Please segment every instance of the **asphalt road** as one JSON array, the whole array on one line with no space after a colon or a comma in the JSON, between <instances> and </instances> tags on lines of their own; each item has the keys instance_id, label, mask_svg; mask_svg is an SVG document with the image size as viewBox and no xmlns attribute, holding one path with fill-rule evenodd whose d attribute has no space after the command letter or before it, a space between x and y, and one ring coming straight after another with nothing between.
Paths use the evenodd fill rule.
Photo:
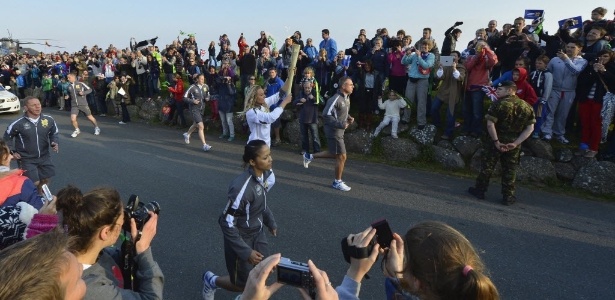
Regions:
<instances>
[{"instance_id":1,"label":"asphalt road","mask_svg":"<svg viewBox=\"0 0 615 300\"><path fill-rule=\"evenodd\" d=\"M388 219L393 230L403 235L415 223L426 220L443 221L462 231L479 250L503 299L615 299L615 205L520 188L517 195L518 203L510 208L500 205L499 185L493 185L485 201L474 200L465 192L471 180L353 160L351 155L343 178L353 189L346 193L334 190L330 186L333 176L333 161L314 161L307 170L303 168L297 150L286 147L272 150L277 181L267 199L279 225L278 237L270 237L270 249L294 260L303 261L310 259L327 272L334 285L340 283L347 267L340 250L340 239L348 234L362 231L374 220L384 217ZM131 193L138 194L143 201L157 200L162 206L157 235L153 244L153 252L165 275L165 299L200 299L201 275L205 268L219 274L225 274L222 234L217 224L217 219L227 201L226 195L228 183L242 171L241 158L245 139L240 138L231 143L219 140L217 132L206 134L213 150L206 154L200 149L198 139L193 135L193 143L185 145L179 130L136 123L122 126L113 118L99 118L102 134L94 137L92 125L83 117L79 118L82 134L77 138L69 137L72 131L67 112L47 110L60 125L60 152L52 156L58 171L50 186L54 193L67 184L75 184L84 191L99 186L111 186L117 188L126 200ZM372 278L364 281L361 293L362 299L384 299L383 279L377 263L370 273ZM297 299L300 295L292 287L284 287L272 299ZM0 127L3 131L18 115L0 115ZM218 299L231 299L235 294L218 290Z\"/></svg>"}]
</instances>

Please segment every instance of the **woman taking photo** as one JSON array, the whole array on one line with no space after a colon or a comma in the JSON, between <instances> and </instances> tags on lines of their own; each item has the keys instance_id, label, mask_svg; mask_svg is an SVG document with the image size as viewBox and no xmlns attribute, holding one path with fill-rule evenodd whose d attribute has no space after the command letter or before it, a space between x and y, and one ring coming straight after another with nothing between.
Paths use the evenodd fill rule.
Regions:
<instances>
[{"instance_id":1,"label":"woman taking photo","mask_svg":"<svg viewBox=\"0 0 615 300\"><path fill-rule=\"evenodd\" d=\"M124 211L123 204L117 191L109 188L97 188L83 195L77 187L69 186L58 192L57 209L63 213L62 224L72 238L71 250L83 267L83 278L87 286L87 291L85 299L163 299L163 274L158 264L154 261L150 245L156 233L158 216L150 211L150 218L144 225L138 232L134 219L130 219L131 235L135 241L136 255L133 262L136 270L134 279L136 290L124 289L124 281L119 264L119 247L110 248L117 242L124 223Z\"/></svg>"},{"instance_id":2,"label":"woman taking photo","mask_svg":"<svg viewBox=\"0 0 615 300\"><path fill-rule=\"evenodd\" d=\"M229 187L228 202L219 220L219 224L223 232L224 238L225 258L228 276L218 276L207 270L203 275L203 298L207 300L213 299L216 288L222 288L230 291L243 292L249 274L253 267L269 255L267 239L264 230L265 225L273 236L277 236L277 226L272 212L267 205L267 194L275 182L275 177L272 171L272 159L269 147L263 140L252 140L244 147L243 163L246 170L232 181Z\"/></svg>"}]
</instances>

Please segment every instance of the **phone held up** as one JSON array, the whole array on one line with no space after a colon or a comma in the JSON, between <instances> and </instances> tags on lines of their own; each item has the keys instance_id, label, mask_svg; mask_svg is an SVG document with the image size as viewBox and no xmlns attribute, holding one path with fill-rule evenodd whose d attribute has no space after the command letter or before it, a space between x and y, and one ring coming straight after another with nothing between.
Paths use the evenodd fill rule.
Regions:
<instances>
[{"instance_id":1,"label":"phone held up","mask_svg":"<svg viewBox=\"0 0 615 300\"><path fill-rule=\"evenodd\" d=\"M43 197L46 203L48 203L52 201L53 200L53 196L48 187L47 184L44 184L42 185Z\"/></svg>"}]
</instances>

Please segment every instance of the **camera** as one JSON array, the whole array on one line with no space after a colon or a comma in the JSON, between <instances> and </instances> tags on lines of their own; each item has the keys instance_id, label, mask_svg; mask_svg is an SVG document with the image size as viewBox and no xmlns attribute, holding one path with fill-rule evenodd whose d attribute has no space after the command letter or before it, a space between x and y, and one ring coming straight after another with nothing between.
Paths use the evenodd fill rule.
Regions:
<instances>
[{"instance_id":1,"label":"camera","mask_svg":"<svg viewBox=\"0 0 615 300\"><path fill-rule=\"evenodd\" d=\"M314 279L310 272L307 264L290 260L289 258L281 257L279 263L277 267L277 282L287 284L298 287L304 288L308 293L312 299L315 299L316 289Z\"/></svg>"},{"instance_id":2,"label":"camera","mask_svg":"<svg viewBox=\"0 0 615 300\"><path fill-rule=\"evenodd\" d=\"M565 24L569 26L573 26L577 24L577 21L573 19L569 19L565 21Z\"/></svg>"},{"instance_id":3,"label":"camera","mask_svg":"<svg viewBox=\"0 0 615 300\"><path fill-rule=\"evenodd\" d=\"M145 204L139 201L139 196L132 194L129 199L127 205L124 210L124 216L125 220L124 225L124 230L130 231L130 219L133 218L135 219L137 230L142 230L144 225L150 218L149 212L151 211L155 213L155 214L159 214L160 210L160 205L155 201Z\"/></svg>"}]
</instances>

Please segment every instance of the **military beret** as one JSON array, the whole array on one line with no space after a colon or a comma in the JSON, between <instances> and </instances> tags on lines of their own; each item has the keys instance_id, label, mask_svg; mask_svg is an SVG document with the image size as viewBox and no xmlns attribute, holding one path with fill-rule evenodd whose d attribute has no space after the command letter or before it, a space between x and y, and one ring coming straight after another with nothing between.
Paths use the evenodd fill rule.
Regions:
<instances>
[{"instance_id":1,"label":"military beret","mask_svg":"<svg viewBox=\"0 0 615 300\"><path fill-rule=\"evenodd\" d=\"M517 87L514 81L513 81L507 80L509 81L504 81L499 83L497 86L498 87L515 87L515 88Z\"/></svg>"}]
</instances>

